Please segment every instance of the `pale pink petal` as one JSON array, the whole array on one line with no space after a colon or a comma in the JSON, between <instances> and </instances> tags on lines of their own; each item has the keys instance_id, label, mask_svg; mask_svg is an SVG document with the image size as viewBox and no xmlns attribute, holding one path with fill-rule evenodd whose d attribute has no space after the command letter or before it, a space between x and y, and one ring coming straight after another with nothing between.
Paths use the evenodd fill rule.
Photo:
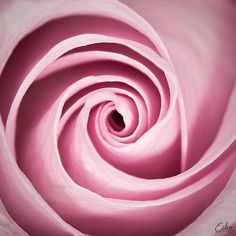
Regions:
<instances>
[{"instance_id":1,"label":"pale pink petal","mask_svg":"<svg viewBox=\"0 0 236 236\"><path fill-rule=\"evenodd\" d=\"M12 235L27 236L28 234L17 225L8 213L5 208L2 202L0 200L0 230L1 234L6 235Z\"/></svg>"},{"instance_id":2,"label":"pale pink petal","mask_svg":"<svg viewBox=\"0 0 236 236\"><path fill-rule=\"evenodd\" d=\"M0 158L1 162L0 169L0 182L1 187L0 192L1 196L1 200L8 212L11 216L17 223L20 226L30 234L37 235L48 235L52 234L63 235L82 235L78 231L74 229L63 221L48 205L37 192L32 185L13 160L9 151L3 129L2 122L0 122Z\"/></svg>"}]
</instances>

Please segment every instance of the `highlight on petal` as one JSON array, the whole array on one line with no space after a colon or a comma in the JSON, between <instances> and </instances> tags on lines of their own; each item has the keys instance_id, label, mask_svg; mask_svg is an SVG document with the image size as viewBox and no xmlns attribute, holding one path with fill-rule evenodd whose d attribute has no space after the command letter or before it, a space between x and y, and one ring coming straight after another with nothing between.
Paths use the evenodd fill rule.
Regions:
<instances>
[{"instance_id":1,"label":"highlight on petal","mask_svg":"<svg viewBox=\"0 0 236 236\"><path fill-rule=\"evenodd\" d=\"M231 21L236 16L226 3L221 11L219 3L215 5L209 0L205 6L197 1L173 3L151 0L146 7L143 1L101 1L61 1L22 2L12 1L2 11L4 20L1 34L2 56L0 60L0 109L2 120L0 128L0 181L1 213L10 225L12 232L34 235L88 235L101 236L108 235L161 236L190 232L195 226L187 226L208 214L214 214L211 209L222 196L216 197L223 191L235 168L236 139L235 110L236 95L235 78L236 73L231 60L236 57L229 49L236 49L231 42L236 36L232 29ZM228 45L223 45L221 33L229 33ZM20 21L16 21L23 9L26 13ZM222 16L224 24L219 22L218 16ZM17 29L23 25L21 32ZM132 10L124 4L131 6Z\"/></svg>"}]
</instances>

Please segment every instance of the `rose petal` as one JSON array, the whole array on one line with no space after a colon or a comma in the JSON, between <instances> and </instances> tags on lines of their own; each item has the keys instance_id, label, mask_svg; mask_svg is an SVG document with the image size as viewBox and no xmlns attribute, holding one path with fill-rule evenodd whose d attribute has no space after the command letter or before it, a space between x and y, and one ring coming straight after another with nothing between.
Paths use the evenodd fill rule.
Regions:
<instances>
[{"instance_id":1,"label":"rose petal","mask_svg":"<svg viewBox=\"0 0 236 236\"><path fill-rule=\"evenodd\" d=\"M216 2L210 0L203 4L198 1L190 1L182 0L177 2L161 1L149 1L148 5L141 1L137 2L132 0L123 0L123 2L142 15L156 30L160 35L170 55L171 61L176 72L183 100L184 109L186 113L187 131L187 143L188 152L185 162L185 168L189 168L195 164L213 141L221 124L230 95L234 86L236 73L234 65L236 48L235 45L236 35L234 30L234 23L236 18L234 1Z\"/></svg>"},{"instance_id":2,"label":"rose petal","mask_svg":"<svg viewBox=\"0 0 236 236\"><path fill-rule=\"evenodd\" d=\"M2 202L0 200L0 232L5 235L12 235L27 236L28 234L19 227L14 221L8 213L5 208Z\"/></svg>"},{"instance_id":3,"label":"rose petal","mask_svg":"<svg viewBox=\"0 0 236 236\"><path fill-rule=\"evenodd\" d=\"M1 120L0 125L0 156L1 160L0 171L0 182L1 187L0 192L1 200L8 212L15 221L24 229L30 234L39 235L48 235L52 234L61 235L66 235L70 234L75 235L82 235L78 231L74 229L69 225L64 222L47 204L35 190L22 172L21 172L11 156L11 153L9 152L4 132L4 129Z\"/></svg>"}]
</instances>

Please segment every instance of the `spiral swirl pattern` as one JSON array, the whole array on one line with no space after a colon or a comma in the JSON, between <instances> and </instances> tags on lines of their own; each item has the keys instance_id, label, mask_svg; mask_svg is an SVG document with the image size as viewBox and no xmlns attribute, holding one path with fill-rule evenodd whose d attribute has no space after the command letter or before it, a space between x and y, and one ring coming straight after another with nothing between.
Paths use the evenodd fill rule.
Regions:
<instances>
[{"instance_id":1,"label":"spiral swirl pattern","mask_svg":"<svg viewBox=\"0 0 236 236\"><path fill-rule=\"evenodd\" d=\"M52 232L57 235L84 234L103 236L108 235L133 235L138 236L171 235L177 232L193 221L215 198L222 189L232 173L235 161L232 157L232 148L225 154L214 157L211 150L192 162L188 157L187 129L185 109L178 82L178 78L165 47L158 35L147 22L135 13L120 4L106 4L104 8L94 2L87 3L83 2L74 16L72 6L70 15L51 20L49 14L43 25L35 25L34 30L18 43L8 60L1 75L1 108L2 117L10 150L2 150L24 174L20 179L27 177L36 191L32 201L37 198L47 215L40 216L39 221L30 219L28 212L12 213L21 226L33 235L48 235ZM12 199L4 199L11 213ZM37 213L37 209L29 207L30 211ZM40 227L46 222L47 228Z\"/></svg>"}]
</instances>

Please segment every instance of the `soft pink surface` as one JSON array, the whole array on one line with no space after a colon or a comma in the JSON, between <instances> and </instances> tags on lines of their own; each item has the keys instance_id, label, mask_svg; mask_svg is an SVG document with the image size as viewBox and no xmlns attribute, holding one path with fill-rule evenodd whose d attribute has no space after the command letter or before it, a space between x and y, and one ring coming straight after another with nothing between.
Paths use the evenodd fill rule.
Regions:
<instances>
[{"instance_id":1,"label":"soft pink surface","mask_svg":"<svg viewBox=\"0 0 236 236\"><path fill-rule=\"evenodd\" d=\"M231 1L218 1L208 0L204 3L196 0L164 1L143 1L125 0L121 2L104 0L96 1L46 1L17 1L1 2L0 43L1 47L0 66L0 110L1 114L0 129L0 230L7 233L21 235L57 235L132 236L181 235L191 235L193 231L203 235L213 234L215 226L219 212L232 224L236 223L236 215L227 215L228 206L235 210L232 194L236 181L231 180L228 187L224 190L235 168L236 160L236 88L235 84L236 34L234 27L236 20L236 5ZM207 223L207 216L216 220ZM227 205L218 204L226 199Z\"/></svg>"}]
</instances>

